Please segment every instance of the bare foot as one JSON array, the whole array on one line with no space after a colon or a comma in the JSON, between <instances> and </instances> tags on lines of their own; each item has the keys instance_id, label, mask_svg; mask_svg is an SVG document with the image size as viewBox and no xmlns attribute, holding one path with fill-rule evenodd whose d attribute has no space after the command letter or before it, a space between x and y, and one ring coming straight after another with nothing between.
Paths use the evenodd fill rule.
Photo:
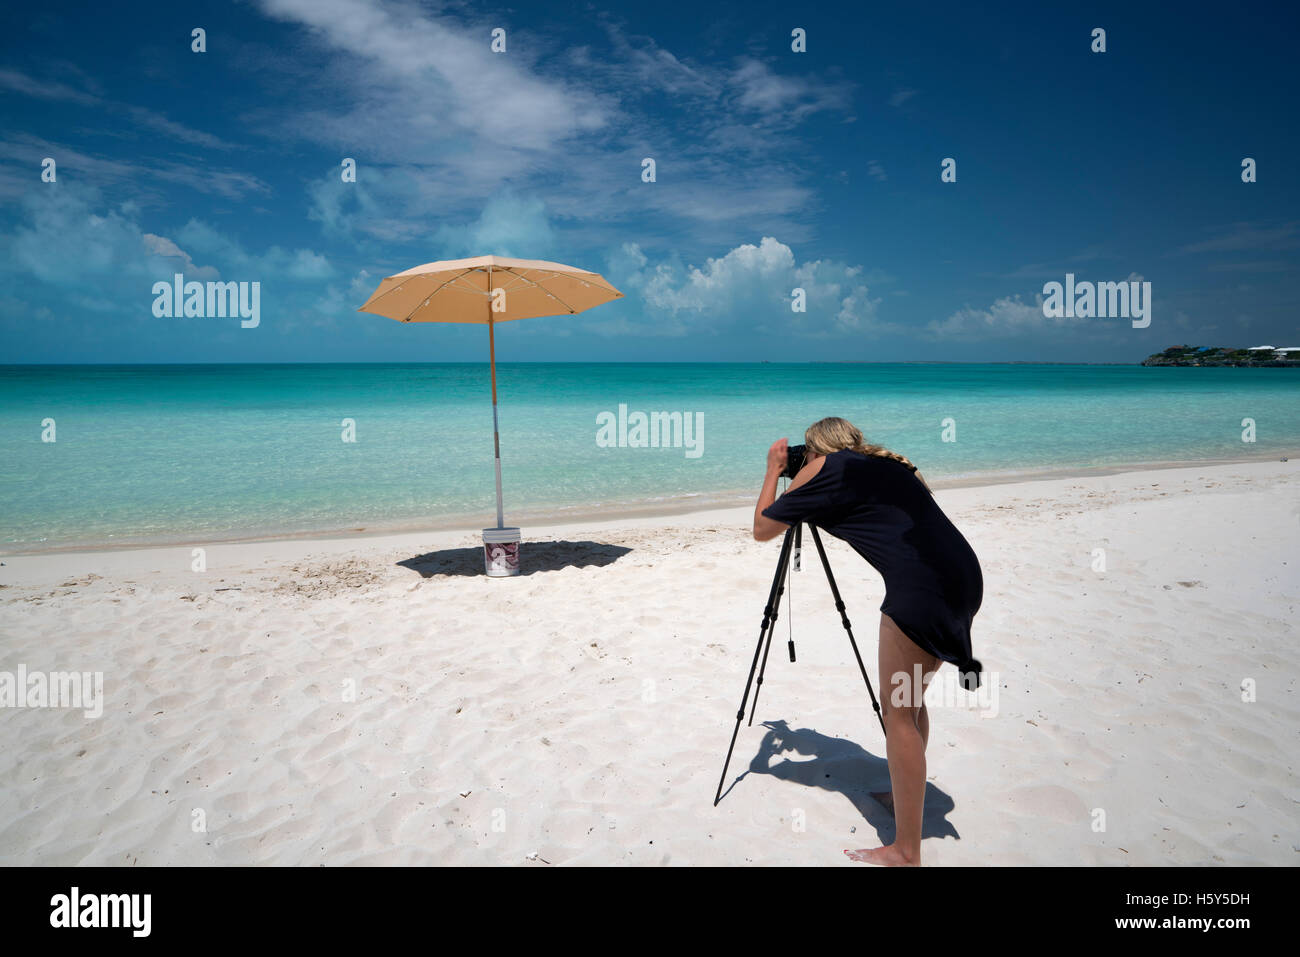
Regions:
<instances>
[{"instance_id":1,"label":"bare foot","mask_svg":"<svg viewBox=\"0 0 1300 957\"><path fill-rule=\"evenodd\" d=\"M844 852L852 861L874 864L882 866L919 866L919 860L914 861L909 859L892 843L878 848L851 850L846 849Z\"/></svg>"},{"instance_id":2,"label":"bare foot","mask_svg":"<svg viewBox=\"0 0 1300 957\"><path fill-rule=\"evenodd\" d=\"M892 813L894 808L892 791L887 791L883 792L870 792L870 796L875 800L882 805Z\"/></svg>"}]
</instances>

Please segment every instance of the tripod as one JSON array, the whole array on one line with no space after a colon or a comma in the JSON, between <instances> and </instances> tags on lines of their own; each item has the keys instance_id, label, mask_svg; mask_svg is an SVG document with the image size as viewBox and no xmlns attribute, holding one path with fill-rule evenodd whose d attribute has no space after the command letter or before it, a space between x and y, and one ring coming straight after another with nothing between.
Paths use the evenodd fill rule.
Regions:
<instances>
[{"instance_id":1,"label":"tripod","mask_svg":"<svg viewBox=\"0 0 1300 957\"><path fill-rule=\"evenodd\" d=\"M780 598L784 592L792 555L795 569L799 571L802 542L802 523L796 523L786 530L772 585L764 611L758 642L740 706L714 804L719 803L751 688L754 687L754 698L748 724L752 725L778 615ZM885 729L880 708L857 646L845 608L816 526L808 525L814 541L844 628L847 634L883 733ZM797 660L792 636L788 643L790 662ZM756 669L758 673L756 688L754 682ZM759 668L760 656L763 664Z\"/></svg>"}]
</instances>

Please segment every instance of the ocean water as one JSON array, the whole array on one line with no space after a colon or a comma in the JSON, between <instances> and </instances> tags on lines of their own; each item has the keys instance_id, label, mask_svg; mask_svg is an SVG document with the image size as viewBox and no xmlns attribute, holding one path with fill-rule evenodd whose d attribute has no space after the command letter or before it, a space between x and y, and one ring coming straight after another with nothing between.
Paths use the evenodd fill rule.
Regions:
<instances>
[{"instance_id":1,"label":"ocean water","mask_svg":"<svg viewBox=\"0 0 1300 957\"><path fill-rule=\"evenodd\" d=\"M506 524L522 524L598 511L722 501L757 492L769 443L785 435L795 444L809 423L827 414L849 418L873 440L907 455L930 480L1168 462L1300 454L1300 374L1288 369L1144 368L1139 366L920 364L507 364L497 368ZM283 534L495 524L489 374L484 364L250 365L0 367L0 550L15 551L65 546L210 541ZM620 404L631 412L689 413L696 447L618 447L598 443L602 413L617 420ZM1242 442L1245 418L1254 419L1256 442ZM54 420L55 442L41 441L46 419ZM354 421L356 442L344 442L344 419Z\"/></svg>"}]
</instances>

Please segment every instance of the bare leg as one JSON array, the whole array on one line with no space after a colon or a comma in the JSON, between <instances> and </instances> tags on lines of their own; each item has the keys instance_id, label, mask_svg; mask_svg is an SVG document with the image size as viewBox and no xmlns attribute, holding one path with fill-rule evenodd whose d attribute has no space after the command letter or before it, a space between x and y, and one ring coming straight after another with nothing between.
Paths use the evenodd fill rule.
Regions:
<instances>
[{"instance_id":1,"label":"bare leg","mask_svg":"<svg viewBox=\"0 0 1300 957\"><path fill-rule=\"evenodd\" d=\"M929 718L928 711L923 700L918 715L917 726L922 738L922 751L928 749L929 725ZM872 798L892 812L894 808L893 795L892 791L870 792Z\"/></svg>"},{"instance_id":2,"label":"bare leg","mask_svg":"<svg viewBox=\"0 0 1300 957\"><path fill-rule=\"evenodd\" d=\"M928 738L929 723L923 700L924 688L940 662L909 640L888 616L881 615L879 662L882 702L886 731L886 747L891 783L891 803L896 819L895 843L878 848L844 852L853 860L884 865L919 865L926 772L925 749ZM901 687L910 693L904 695L901 703L894 700L895 690L901 686L894 675L901 675L905 680ZM913 680L918 664L922 675L922 687L913 688Z\"/></svg>"}]
</instances>

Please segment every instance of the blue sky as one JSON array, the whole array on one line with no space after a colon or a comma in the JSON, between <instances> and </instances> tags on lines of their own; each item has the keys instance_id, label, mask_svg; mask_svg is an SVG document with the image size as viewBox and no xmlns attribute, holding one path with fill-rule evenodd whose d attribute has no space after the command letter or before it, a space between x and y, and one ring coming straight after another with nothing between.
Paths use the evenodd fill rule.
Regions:
<instances>
[{"instance_id":1,"label":"blue sky","mask_svg":"<svg viewBox=\"0 0 1300 957\"><path fill-rule=\"evenodd\" d=\"M562 2L504 7L363 0L259 0L247 3L48 4L5 11L0 38L0 362L460 361L484 358L484 328L404 324L354 311L384 276L432 260L489 253L556 260L603 272L626 296L583 316L508 323L498 334L499 360L754 360L1133 361L1173 343L1300 346L1300 141L1296 128L1296 10L1186 4L901 4L655 3L614 7ZM152 284L179 271L188 279L261 282L261 325L251 330L230 319L154 318ZM1045 319L1039 303L1044 282L1149 280L1153 322L1143 330L1122 319ZM1242 158L1257 160L1258 182L1241 182ZM342 158L357 160L357 183L341 182ZM939 181L944 157L957 160L957 182ZM1090 52L1092 28L1106 29L1106 53ZM794 287L807 290L807 313L790 311ZM807 31L807 53L791 51L792 29ZM206 53L191 51L193 27L206 30ZM642 182L642 158L655 159L657 182ZM491 52L492 29L506 30L506 52ZM56 182L41 182L44 158L56 160Z\"/></svg>"}]
</instances>

